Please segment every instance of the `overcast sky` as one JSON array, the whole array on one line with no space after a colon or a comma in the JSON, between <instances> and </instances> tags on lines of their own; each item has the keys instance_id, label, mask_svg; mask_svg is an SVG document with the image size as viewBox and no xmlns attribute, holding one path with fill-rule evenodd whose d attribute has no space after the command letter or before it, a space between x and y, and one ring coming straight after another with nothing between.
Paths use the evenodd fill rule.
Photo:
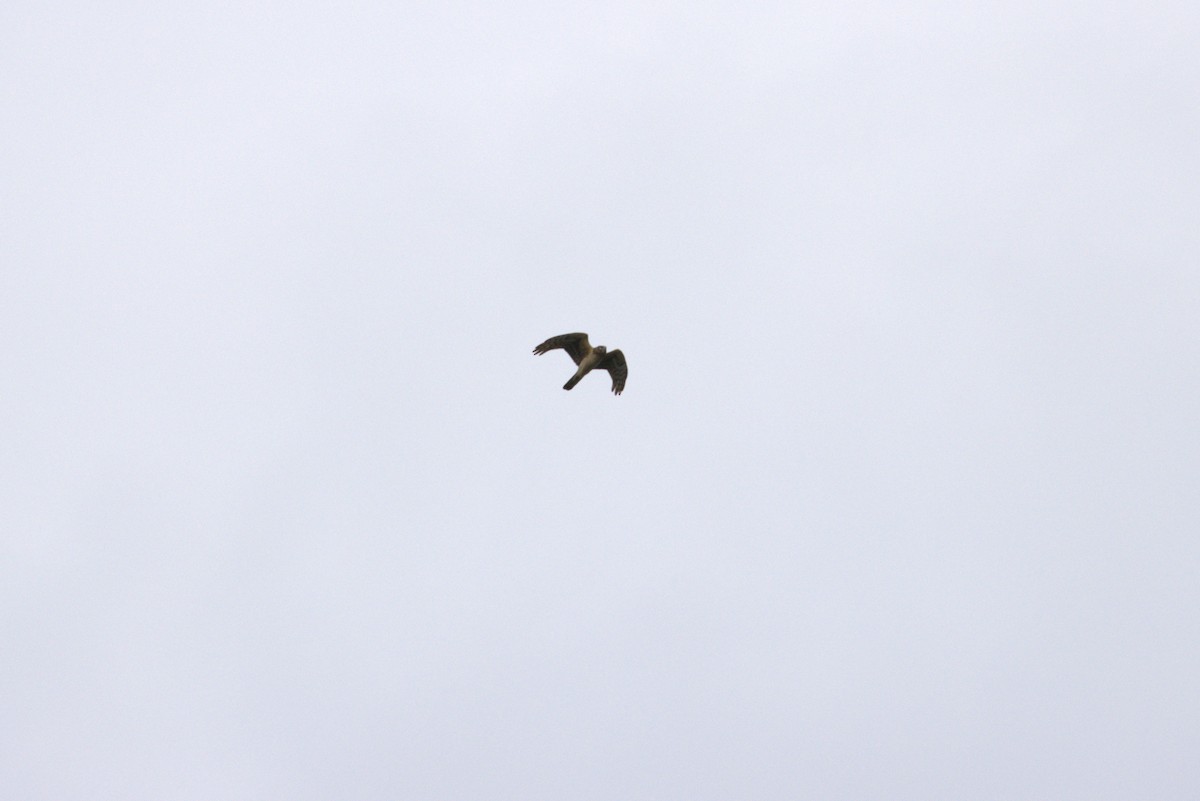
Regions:
<instances>
[{"instance_id":1,"label":"overcast sky","mask_svg":"<svg viewBox=\"0 0 1200 801\"><path fill-rule=\"evenodd\" d=\"M1195 799L1200 793L1200 94L1200 10L1188 2L451 3L15 2L0 9L0 789L5 799L571 801ZM616 398L602 372L563 392L574 365L564 353L530 354L542 339L574 330L628 356L628 388Z\"/></svg>"}]
</instances>

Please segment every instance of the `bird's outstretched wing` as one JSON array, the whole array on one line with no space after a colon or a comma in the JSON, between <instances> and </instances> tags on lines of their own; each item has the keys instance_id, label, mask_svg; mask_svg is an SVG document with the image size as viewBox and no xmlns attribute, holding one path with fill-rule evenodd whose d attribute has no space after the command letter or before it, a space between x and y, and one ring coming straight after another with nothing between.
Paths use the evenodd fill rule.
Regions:
<instances>
[{"instance_id":1,"label":"bird's outstretched wing","mask_svg":"<svg viewBox=\"0 0 1200 801\"><path fill-rule=\"evenodd\" d=\"M597 365L597 369L604 369L608 371L612 379L612 390L614 394L620 395L624 388L628 372L626 361L622 351L618 349L609 352Z\"/></svg>"},{"instance_id":2,"label":"bird's outstretched wing","mask_svg":"<svg viewBox=\"0 0 1200 801\"><path fill-rule=\"evenodd\" d=\"M554 349L563 348L577 365L591 349L586 333L571 333L556 336L548 339L533 350L534 354L540 355Z\"/></svg>"}]
</instances>

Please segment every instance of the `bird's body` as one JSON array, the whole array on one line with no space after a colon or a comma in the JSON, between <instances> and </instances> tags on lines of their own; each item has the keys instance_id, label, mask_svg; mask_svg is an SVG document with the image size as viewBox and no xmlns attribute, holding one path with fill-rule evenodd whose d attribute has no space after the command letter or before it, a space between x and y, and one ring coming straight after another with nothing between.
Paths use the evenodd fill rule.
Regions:
<instances>
[{"instance_id":1,"label":"bird's body","mask_svg":"<svg viewBox=\"0 0 1200 801\"><path fill-rule=\"evenodd\" d=\"M612 391L619 396L623 390L628 371L623 353L619 349L609 352L605 346L591 346L585 333L571 333L550 338L534 349L534 354L540 355L554 349L563 349L569 354L577 366L576 372L562 388L569 391L587 374L597 368L607 370L612 378Z\"/></svg>"}]
</instances>

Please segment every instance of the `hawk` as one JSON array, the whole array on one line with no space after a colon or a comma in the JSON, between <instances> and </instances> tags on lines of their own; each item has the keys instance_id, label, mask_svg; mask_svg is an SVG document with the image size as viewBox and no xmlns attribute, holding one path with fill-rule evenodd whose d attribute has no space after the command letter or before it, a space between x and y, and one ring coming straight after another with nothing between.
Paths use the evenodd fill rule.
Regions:
<instances>
[{"instance_id":1,"label":"hawk","mask_svg":"<svg viewBox=\"0 0 1200 801\"><path fill-rule=\"evenodd\" d=\"M540 355L552 350L561 348L566 351L578 367L576 372L562 388L569 391L588 373L594 369L603 369L608 371L612 379L612 392L619 396L624 388L628 372L625 358L621 350L608 351L605 346L591 346L586 333L570 333L549 338L533 350L533 354Z\"/></svg>"}]
</instances>

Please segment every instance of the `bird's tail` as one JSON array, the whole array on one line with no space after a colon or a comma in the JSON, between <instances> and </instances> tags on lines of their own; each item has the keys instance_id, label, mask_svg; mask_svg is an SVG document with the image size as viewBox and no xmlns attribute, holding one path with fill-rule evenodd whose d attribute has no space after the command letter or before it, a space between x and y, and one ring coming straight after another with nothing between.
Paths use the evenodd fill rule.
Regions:
<instances>
[{"instance_id":1,"label":"bird's tail","mask_svg":"<svg viewBox=\"0 0 1200 801\"><path fill-rule=\"evenodd\" d=\"M564 384L563 389L566 390L571 390L575 385L579 383L583 376L579 374L576 374Z\"/></svg>"}]
</instances>

